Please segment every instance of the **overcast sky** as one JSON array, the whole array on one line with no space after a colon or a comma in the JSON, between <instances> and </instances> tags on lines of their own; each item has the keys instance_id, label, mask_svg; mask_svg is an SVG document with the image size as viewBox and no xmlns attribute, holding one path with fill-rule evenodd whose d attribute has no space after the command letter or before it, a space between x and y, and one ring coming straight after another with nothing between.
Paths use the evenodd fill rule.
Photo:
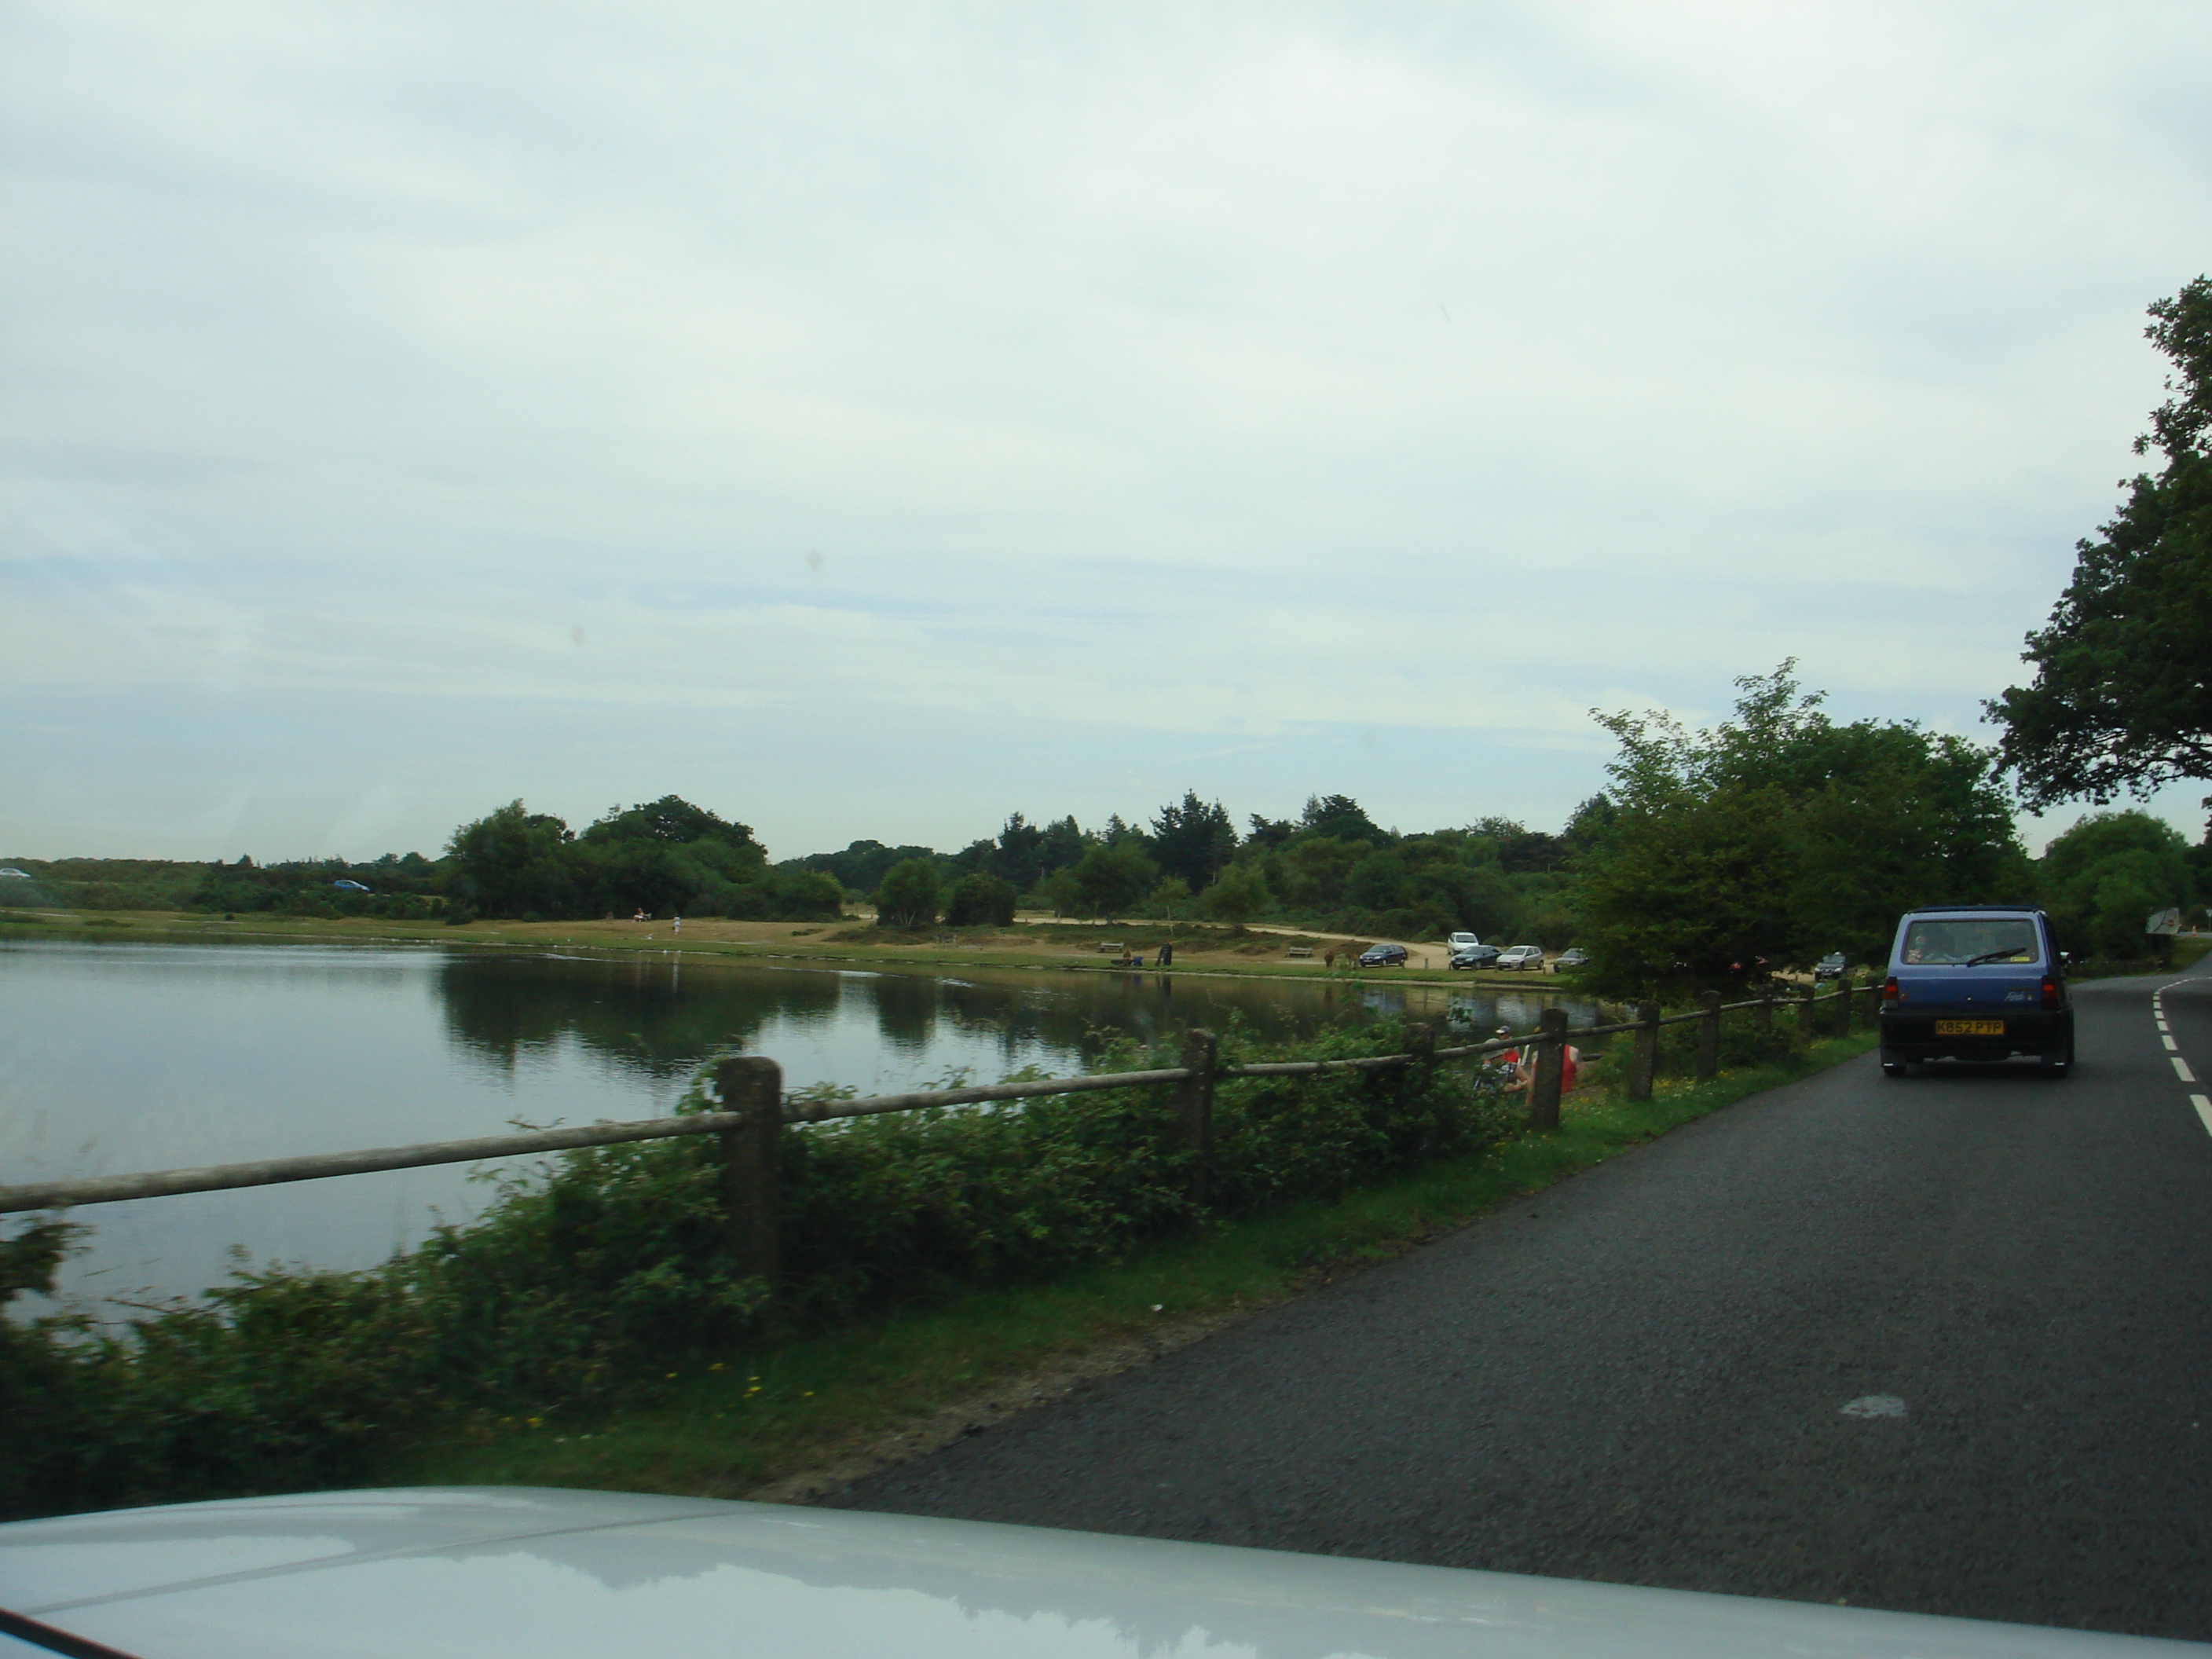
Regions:
<instances>
[{"instance_id":1,"label":"overcast sky","mask_svg":"<svg viewBox=\"0 0 2212 1659\"><path fill-rule=\"evenodd\" d=\"M2068 577L2074 541L2111 515L2165 365L2141 337L2144 306L2212 266L2212 7L2155 4L981 5L9 3L0 14L6 176L0 239L0 853L261 858L440 848L454 825L515 796L574 822L672 791L752 824L779 858L869 837L958 847L1006 816L1146 814L1186 787L1272 817L1335 790L1409 830L1504 813L1551 829L1604 780L1592 705L1724 714L1734 679L1794 655L1838 715L1909 718L1970 734ZM2196 839L2198 787L2160 800Z\"/></svg>"}]
</instances>

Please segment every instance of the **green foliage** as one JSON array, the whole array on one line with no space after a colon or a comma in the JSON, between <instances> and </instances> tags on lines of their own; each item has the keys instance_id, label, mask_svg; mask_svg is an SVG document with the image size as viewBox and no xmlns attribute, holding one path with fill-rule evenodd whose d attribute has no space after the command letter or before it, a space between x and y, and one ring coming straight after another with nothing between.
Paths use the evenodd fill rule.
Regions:
<instances>
[{"instance_id":1,"label":"green foliage","mask_svg":"<svg viewBox=\"0 0 2212 1659\"><path fill-rule=\"evenodd\" d=\"M1741 678L1735 720L1693 733L1667 717L1621 713L1597 717L1620 743L1606 818L1576 860L1582 943L1595 960L1583 977L1596 988L1618 993L1744 983L1757 976L1757 963L1802 965L1834 949L1863 961L1884 951L1900 911L1917 904L2021 899L2029 882L2006 801L1990 775L1988 754L1954 737L1926 733L1913 723L1833 723L1819 712L1820 695L1801 696L1787 661L1769 676Z\"/></svg>"},{"instance_id":2,"label":"green foliage","mask_svg":"<svg viewBox=\"0 0 2212 1659\"><path fill-rule=\"evenodd\" d=\"M843 913L846 894L836 877L814 869L780 867L765 872L757 880L733 887L724 913L734 920L836 921Z\"/></svg>"},{"instance_id":3,"label":"green foliage","mask_svg":"<svg viewBox=\"0 0 2212 1659\"><path fill-rule=\"evenodd\" d=\"M1181 803L1164 805L1152 822L1152 852L1166 875L1182 880L1192 890L1203 890L1230 861L1237 849L1237 839L1231 819L1218 801L1201 804L1194 790L1187 790Z\"/></svg>"},{"instance_id":4,"label":"green foliage","mask_svg":"<svg viewBox=\"0 0 2212 1659\"><path fill-rule=\"evenodd\" d=\"M989 926L1004 927L1012 923L1019 895L1012 883L989 873L977 872L963 877L947 893L945 900L946 921L955 927Z\"/></svg>"},{"instance_id":5,"label":"green foliage","mask_svg":"<svg viewBox=\"0 0 2212 1659\"><path fill-rule=\"evenodd\" d=\"M889 868L877 890L876 898L881 926L898 929L915 929L933 925L939 914L940 896L935 867L930 860L911 857Z\"/></svg>"},{"instance_id":6,"label":"green foliage","mask_svg":"<svg viewBox=\"0 0 2212 1659\"><path fill-rule=\"evenodd\" d=\"M2064 948L2087 956L2120 959L2150 956L2170 941L2147 937L2144 925L2149 913L2172 906L2190 907L2197 903L2197 891L2186 841L2167 823L2140 810L2089 814L2051 842L2036 866L2039 898L2052 917Z\"/></svg>"},{"instance_id":7,"label":"green foliage","mask_svg":"<svg viewBox=\"0 0 2212 1659\"><path fill-rule=\"evenodd\" d=\"M1240 863L1228 867L1202 896L1201 902L1208 916L1238 927L1270 907L1271 897L1264 875L1256 863Z\"/></svg>"},{"instance_id":8,"label":"green foliage","mask_svg":"<svg viewBox=\"0 0 2212 1659\"><path fill-rule=\"evenodd\" d=\"M895 865L914 859L933 861L937 855L928 848L910 846L890 847L872 839L852 842L843 852L811 854L791 861L784 867L808 869L832 876L848 890L858 893L872 893L878 888L885 874Z\"/></svg>"},{"instance_id":9,"label":"green foliage","mask_svg":"<svg viewBox=\"0 0 2212 1659\"><path fill-rule=\"evenodd\" d=\"M441 879L452 902L473 914L529 920L588 918L599 915L709 914L769 920L832 920L840 913L844 894L835 876L803 865L772 870L750 828L673 796L608 813L577 836L556 817L530 813L520 799L455 830Z\"/></svg>"},{"instance_id":10,"label":"green foliage","mask_svg":"<svg viewBox=\"0 0 2212 1659\"><path fill-rule=\"evenodd\" d=\"M1132 910L1159 879L1160 867L1146 854L1142 841L1127 833L1119 840L1094 843L1073 866L1056 876L1051 890L1060 909L1071 915L1114 918Z\"/></svg>"},{"instance_id":11,"label":"green foliage","mask_svg":"<svg viewBox=\"0 0 2212 1659\"><path fill-rule=\"evenodd\" d=\"M2036 809L2076 798L2104 803L2125 792L2139 795L2174 779L2212 779L2212 678L2207 678L2205 641L2212 638L2212 280L2201 276L2173 298L2153 304L2148 336L2174 367L2165 385L2173 395L2151 415L2153 432L2136 440L2136 453L2159 447L2167 462L2160 476L2137 475L2118 517L2079 544L2075 573L2044 629L2028 636L2026 657L2038 670L2031 685L2010 688L1987 706L1989 718L2003 727L2001 761L2018 772L2024 801Z\"/></svg>"},{"instance_id":12,"label":"green foliage","mask_svg":"<svg viewBox=\"0 0 2212 1659\"><path fill-rule=\"evenodd\" d=\"M0 1445L0 1513L22 1513L337 1484L360 1478L371 1459L439 1425L592 1409L653 1397L660 1371L678 1358L723 1350L755 1328L768 1303L761 1284L737 1276L725 1247L714 1143L702 1136L576 1151L501 1180L484 1216L363 1273L243 1270L200 1303L151 1310L120 1329L69 1320L0 1321L0 1399L10 1431ZM786 1134L783 1144L785 1314L818 1325L870 1310L938 1301L962 1288L1021 1284L1175 1233L1195 1218L1169 1091L1157 1088L1049 1097L1003 1110L939 1110L833 1121ZM1510 1127L1512 1108L1463 1067L1346 1072L1314 1078L1224 1080L1216 1097L1213 1208L1230 1215L1342 1191L1351 1184L1490 1145ZM46 1288L74 1229L44 1221L0 1243L0 1297ZM1340 1057L1402 1049L1403 1030L1381 1023L1264 1052L1234 1029L1223 1036L1223 1060ZM1121 1043L1102 1055L1109 1070L1174 1064L1174 1054Z\"/></svg>"}]
</instances>

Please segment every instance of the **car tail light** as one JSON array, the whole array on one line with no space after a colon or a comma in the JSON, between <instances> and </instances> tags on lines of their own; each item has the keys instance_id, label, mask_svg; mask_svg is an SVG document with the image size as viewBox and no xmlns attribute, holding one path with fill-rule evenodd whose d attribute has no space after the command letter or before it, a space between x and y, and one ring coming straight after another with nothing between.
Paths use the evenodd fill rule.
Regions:
<instances>
[{"instance_id":1,"label":"car tail light","mask_svg":"<svg viewBox=\"0 0 2212 1659\"><path fill-rule=\"evenodd\" d=\"M1882 997L1885 1001L1896 1001L1904 1000L1899 981L1893 975L1886 980L1882 988Z\"/></svg>"},{"instance_id":2,"label":"car tail light","mask_svg":"<svg viewBox=\"0 0 2212 1659\"><path fill-rule=\"evenodd\" d=\"M2041 1006L2047 1009L2056 1009L2059 1005L2058 985L2055 976L2046 975L2041 981Z\"/></svg>"}]
</instances>

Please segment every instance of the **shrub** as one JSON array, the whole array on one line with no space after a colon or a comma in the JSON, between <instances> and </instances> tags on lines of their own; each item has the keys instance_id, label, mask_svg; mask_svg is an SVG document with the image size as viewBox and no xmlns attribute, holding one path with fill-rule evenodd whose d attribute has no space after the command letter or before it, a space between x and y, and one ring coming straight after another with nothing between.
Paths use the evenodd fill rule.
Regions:
<instances>
[{"instance_id":1,"label":"shrub","mask_svg":"<svg viewBox=\"0 0 2212 1659\"><path fill-rule=\"evenodd\" d=\"M882 879L876 898L881 925L893 929L910 930L928 927L935 921L940 904L935 869L927 859L912 858L892 866Z\"/></svg>"},{"instance_id":2,"label":"shrub","mask_svg":"<svg viewBox=\"0 0 2212 1659\"><path fill-rule=\"evenodd\" d=\"M963 877L946 895L946 921L951 926L1008 926L1012 923L1018 896L1012 884L991 874L978 872Z\"/></svg>"},{"instance_id":3,"label":"shrub","mask_svg":"<svg viewBox=\"0 0 2212 1659\"><path fill-rule=\"evenodd\" d=\"M360 1273L243 1269L200 1302L152 1309L118 1328L74 1318L0 1322L0 1512L17 1514L337 1484L359 1477L379 1453L455 1414L587 1410L649 1391L670 1358L728 1346L752 1328L769 1300L765 1285L738 1275L725 1246L715 1146L702 1136L577 1151L497 1179L495 1200L474 1224L440 1228L424 1246ZM1157 1087L1043 1097L1009 1109L944 1109L830 1121L783 1136L785 1311L805 1324L941 1297L958 1287L1017 1283L1114 1255L1190 1223L1188 1154L1175 1148L1170 1091ZM1467 1068L1444 1066L1417 1078L1401 1069L1223 1081L1216 1093L1212 1207L1231 1214L1340 1190L1429 1158L1474 1150L1506 1132L1512 1109ZM0 1298L47 1286L75 1229L47 1220L0 1244ZM1267 1057L1328 1058L1396 1050L1403 1030L1381 1024L1274 1049ZM1120 1042L1101 1056L1109 1070L1175 1064L1174 1054ZM1224 1064L1264 1057L1241 1031L1223 1037Z\"/></svg>"}]
</instances>

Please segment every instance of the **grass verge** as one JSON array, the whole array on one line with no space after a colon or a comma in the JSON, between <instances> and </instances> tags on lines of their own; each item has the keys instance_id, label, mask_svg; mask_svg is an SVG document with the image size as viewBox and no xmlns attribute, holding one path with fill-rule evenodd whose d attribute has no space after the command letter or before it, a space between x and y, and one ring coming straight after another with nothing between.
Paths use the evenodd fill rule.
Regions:
<instances>
[{"instance_id":1,"label":"grass verge","mask_svg":"<svg viewBox=\"0 0 2212 1659\"><path fill-rule=\"evenodd\" d=\"M1202 1230L1036 1285L963 1294L929 1308L869 1320L834 1332L751 1345L666 1376L664 1399L654 1407L592 1419L481 1419L415 1447L375 1473L383 1484L526 1484L724 1497L807 1495L810 1472L836 1470L842 1480L951 1439L970 1426L1215 1330L1251 1311L1402 1252L1721 1107L1867 1052L1873 1035L1824 1038L1797 1055L1728 1072L1705 1085L1662 1079L1650 1103L1632 1103L1595 1062L1552 1135L1519 1134L1478 1156L1436 1163L1408 1176Z\"/></svg>"}]
</instances>

